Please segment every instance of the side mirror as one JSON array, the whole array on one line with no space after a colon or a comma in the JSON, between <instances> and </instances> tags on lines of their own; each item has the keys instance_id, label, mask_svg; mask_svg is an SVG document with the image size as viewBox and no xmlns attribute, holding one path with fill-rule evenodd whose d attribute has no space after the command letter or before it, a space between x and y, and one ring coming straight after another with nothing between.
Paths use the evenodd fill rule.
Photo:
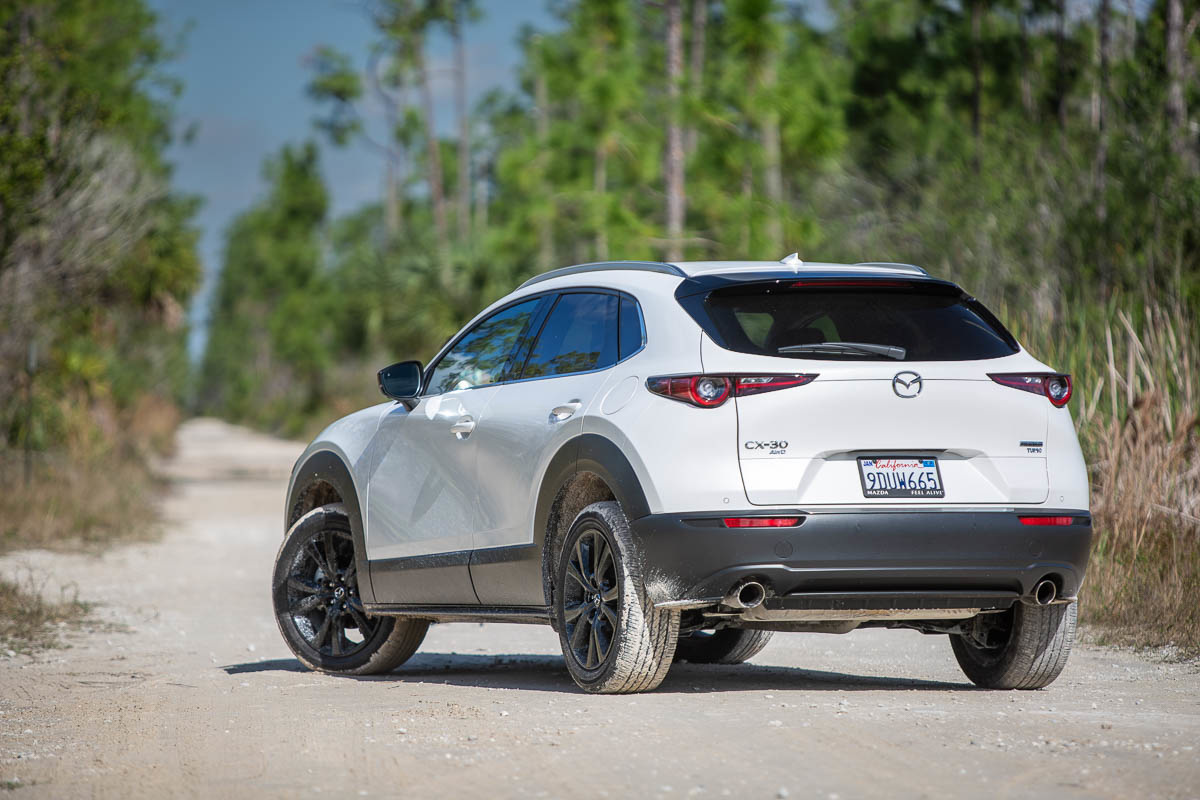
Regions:
<instances>
[{"instance_id":1,"label":"side mirror","mask_svg":"<svg viewBox=\"0 0 1200 800\"><path fill-rule=\"evenodd\" d=\"M389 398L400 401L415 400L420 394L422 388L423 370L421 362L415 360L400 362L386 367L378 372L378 381L381 392Z\"/></svg>"}]
</instances>

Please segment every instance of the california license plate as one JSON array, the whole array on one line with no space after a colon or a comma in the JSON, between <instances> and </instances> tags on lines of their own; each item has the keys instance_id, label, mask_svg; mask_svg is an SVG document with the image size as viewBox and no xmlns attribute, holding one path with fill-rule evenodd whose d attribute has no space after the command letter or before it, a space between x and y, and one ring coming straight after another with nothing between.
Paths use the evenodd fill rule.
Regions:
<instances>
[{"instance_id":1,"label":"california license plate","mask_svg":"<svg viewBox=\"0 0 1200 800\"><path fill-rule=\"evenodd\" d=\"M944 498L945 492L936 458L912 457L861 457L857 459L864 497L891 498Z\"/></svg>"}]
</instances>

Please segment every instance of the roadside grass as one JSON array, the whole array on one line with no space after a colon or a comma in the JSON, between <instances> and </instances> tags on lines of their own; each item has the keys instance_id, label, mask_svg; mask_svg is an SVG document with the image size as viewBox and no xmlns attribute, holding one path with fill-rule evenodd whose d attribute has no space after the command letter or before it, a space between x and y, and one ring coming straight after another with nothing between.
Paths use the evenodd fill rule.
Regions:
<instances>
[{"instance_id":1,"label":"roadside grass","mask_svg":"<svg viewBox=\"0 0 1200 800\"><path fill-rule=\"evenodd\" d=\"M81 623L91 611L89 604L80 601L74 589L61 588L58 598L46 599L45 581L38 582L30 575L14 580L0 577L0 649L13 652L28 652L60 645L60 628Z\"/></svg>"},{"instance_id":2,"label":"roadside grass","mask_svg":"<svg viewBox=\"0 0 1200 800\"><path fill-rule=\"evenodd\" d=\"M75 455L68 453L38 454L27 486L19 457L0 459L0 485L7 487L0 495L0 553L20 549L41 548L58 551L98 551L114 542L143 541L153 538L156 512L154 499L160 484L143 460L128 454Z\"/></svg>"},{"instance_id":3,"label":"roadside grass","mask_svg":"<svg viewBox=\"0 0 1200 800\"><path fill-rule=\"evenodd\" d=\"M169 453L180 414L172 403L146 394L120 415L110 405L75 397L56 398L40 408L46 427L53 429L57 449L34 451L27 481L24 453L18 447L0 451L0 553L29 549L98 553L111 544L153 540L158 534L156 501L164 486L150 466L152 458ZM4 649L26 652L57 645L60 626L85 620L90 607L71 592L52 599L44 591L46 583L28 576L18 579L0 578L0 642Z\"/></svg>"},{"instance_id":4,"label":"roadside grass","mask_svg":"<svg viewBox=\"0 0 1200 800\"><path fill-rule=\"evenodd\" d=\"M1181 305L1135 304L1113 300L1106 309L1083 311L1050 327L1018 314L1013 325L1023 343L1049 363L1073 374L1075 394L1072 409L1089 469L1094 527L1092 559L1081 597L1081 618L1093 627L1099 641L1141 647L1173 647L1182 657L1200 655L1200 509L1200 337L1197 318Z\"/></svg>"}]
</instances>

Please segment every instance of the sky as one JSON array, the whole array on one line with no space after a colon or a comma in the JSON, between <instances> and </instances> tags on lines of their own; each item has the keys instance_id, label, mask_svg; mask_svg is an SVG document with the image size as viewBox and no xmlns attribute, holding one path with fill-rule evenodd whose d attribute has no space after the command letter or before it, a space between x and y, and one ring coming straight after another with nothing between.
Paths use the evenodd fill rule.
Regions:
<instances>
[{"instance_id":1,"label":"sky","mask_svg":"<svg viewBox=\"0 0 1200 800\"><path fill-rule=\"evenodd\" d=\"M265 189L261 176L262 161L286 144L317 136L311 124L319 109L304 93L309 77L304 61L317 45L329 45L348 54L362 67L375 36L367 16L353 0L148 0L160 16L163 35L169 42L182 35L182 53L165 71L183 81L184 88L175 105L178 133L194 127L190 142L177 141L168 151L168 159L175 165L174 182L176 189L201 196L205 201L196 221L202 232L200 253L205 272L204 284L191 309L192 336L189 347L194 358L202 353L208 304L219 271L225 231L234 217L255 202ZM491 88L515 88L519 51L515 40L524 25L546 30L555 27L545 0L482 0L483 18L467 28L469 98L472 104ZM335 216L380 197L383 170L379 157L360 144L344 149L322 146L322 164ZM439 130L446 135L457 130L452 101L450 41L443 33L433 35L427 49L436 101L435 117Z\"/></svg>"}]
</instances>

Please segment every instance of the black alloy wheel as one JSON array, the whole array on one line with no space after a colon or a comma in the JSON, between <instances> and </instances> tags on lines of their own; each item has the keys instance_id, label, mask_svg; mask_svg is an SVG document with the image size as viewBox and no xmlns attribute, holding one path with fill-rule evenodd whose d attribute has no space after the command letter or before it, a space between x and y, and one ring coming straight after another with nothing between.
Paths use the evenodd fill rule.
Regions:
<instances>
[{"instance_id":1,"label":"black alloy wheel","mask_svg":"<svg viewBox=\"0 0 1200 800\"><path fill-rule=\"evenodd\" d=\"M272 582L272 599L279 628L292 653L308 668L336 674L361 675L387 673L415 654L428 628L429 621L368 614L361 596L354 537L344 508L338 503L311 510L291 525L277 556Z\"/></svg>"},{"instance_id":2,"label":"black alloy wheel","mask_svg":"<svg viewBox=\"0 0 1200 800\"><path fill-rule=\"evenodd\" d=\"M287 594L288 610L298 631L313 650L325 656L338 657L352 656L368 645L382 620L367 616L359 595L353 541L349 532L327 528L310 537L292 562L287 578Z\"/></svg>"},{"instance_id":3,"label":"black alloy wheel","mask_svg":"<svg viewBox=\"0 0 1200 800\"><path fill-rule=\"evenodd\" d=\"M566 574L568 579L564 588L564 618L568 643L572 654L578 664L585 670L596 670L608 659L618 628L621 603L621 596L612 549L604 533L597 528L590 528L577 538L569 557Z\"/></svg>"}]
</instances>

